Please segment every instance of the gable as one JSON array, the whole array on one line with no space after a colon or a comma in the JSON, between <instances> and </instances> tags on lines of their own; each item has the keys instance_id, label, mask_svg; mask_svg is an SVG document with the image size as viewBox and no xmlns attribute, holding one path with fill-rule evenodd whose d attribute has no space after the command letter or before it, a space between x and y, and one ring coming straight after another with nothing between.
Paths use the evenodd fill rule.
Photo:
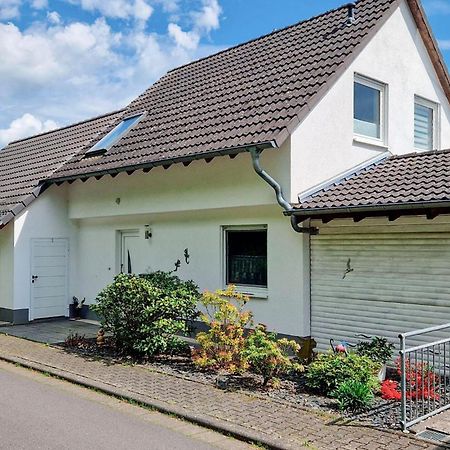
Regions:
<instances>
[{"instance_id":1,"label":"gable","mask_svg":"<svg viewBox=\"0 0 450 450\"><path fill-rule=\"evenodd\" d=\"M400 5L323 98L316 107L304 120L292 135L292 203L298 202L297 196L303 197L336 179L340 179L347 172L360 165L368 164L384 153L405 154L414 152L414 99L416 95L440 104L441 122L440 148L450 148L450 107L444 87L441 83L414 17L405 0ZM387 97L386 102L387 112L386 116L387 139L384 145L371 145L356 139L353 129L353 85L357 73L386 85Z\"/></svg>"}]
</instances>

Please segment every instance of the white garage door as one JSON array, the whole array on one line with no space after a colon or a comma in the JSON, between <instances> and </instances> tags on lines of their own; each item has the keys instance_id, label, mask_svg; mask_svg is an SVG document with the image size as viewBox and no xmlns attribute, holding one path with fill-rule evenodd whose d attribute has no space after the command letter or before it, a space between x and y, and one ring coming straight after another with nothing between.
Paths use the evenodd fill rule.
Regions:
<instances>
[{"instance_id":1,"label":"white garage door","mask_svg":"<svg viewBox=\"0 0 450 450\"><path fill-rule=\"evenodd\" d=\"M63 316L67 315L68 295L68 239L32 239L32 252L31 271L32 275L31 284L31 320L42 318Z\"/></svg>"},{"instance_id":2,"label":"white garage door","mask_svg":"<svg viewBox=\"0 0 450 450\"><path fill-rule=\"evenodd\" d=\"M393 342L397 342L399 333L433 325L450 322L450 233L390 233L384 234L319 235L311 238L311 331L322 349L328 347L330 338L355 342L355 333L388 336Z\"/></svg>"}]
</instances>

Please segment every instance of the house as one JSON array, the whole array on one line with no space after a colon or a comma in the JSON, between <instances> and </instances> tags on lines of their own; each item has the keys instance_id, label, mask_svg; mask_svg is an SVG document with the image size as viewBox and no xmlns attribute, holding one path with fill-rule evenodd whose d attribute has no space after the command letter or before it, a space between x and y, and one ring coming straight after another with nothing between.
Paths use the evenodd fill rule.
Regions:
<instances>
[{"instance_id":1,"label":"house","mask_svg":"<svg viewBox=\"0 0 450 450\"><path fill-rule=\"evenodd\" d=\"M217 289L231 282L252 297L251 306L257 320L285 335L313 335L325 347L330 337L350 340L359 332L395 337L403 331L450 320L450 209L449 177L450 149L450 77L418 0L362 0L170 71L123 110L8 145L0 154L0 319L17 323L67 314L71 296L85 297L90 305L98 293L118 273L176 269L180 277L194 279L202 289Z\"/></svg>"}]
</instances>

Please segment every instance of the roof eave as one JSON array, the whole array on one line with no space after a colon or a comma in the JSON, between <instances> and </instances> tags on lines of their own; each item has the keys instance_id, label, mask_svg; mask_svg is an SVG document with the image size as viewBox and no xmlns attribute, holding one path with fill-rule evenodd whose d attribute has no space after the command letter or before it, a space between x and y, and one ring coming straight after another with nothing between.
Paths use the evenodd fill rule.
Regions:
<instances>
[{"instance_id":1,"label":"roof eave","mask_svg":"<svg viewBox=\"0 0 450 450\"><path fill-rule=\"evenodd\" d=\"M48 185L40 184L33 189L32 193L25 197L22 201L18 203L1 219L0 224L0 230L6 226L10 222L13 220L24 210L43 192L47 189Z\"/></svg>"},{"instance_id":2,"label":"roof eave","mask_svg":"<svg viewBox=\"0 0 450 450\"><path fill-rule=\"evenodd\" d=\"M427 215L434 217L440 214L446 214L450 213L450 200L446 201L437 201L416 202L406 203L378 204L359 206L320 208L291 209L293 210L284 211L285 216L296 216L300 222L309 219L326 219L331 220L339 218L352 218L360 220L366 217L388 216L392 221L403 215L415 215L426 214L427 211L433 213Z\"/></svg>"},{"instance_id":3,"label":"roof eave","mask_svg":"<svg viewBox=\"0 0 450 450\"><path fill-rule=\"evenodd\" d=\"M186 156L174 158L164 159L152 162L126 166L122 166L117 168L94 171L86 173L80 173L73 175L58 177L50 177L41 181L42 183L49 184L60 184L64 182L73 181L80 179L85 180L94 177L101 177L107 175L116 175L123 172L127 172L130 174L135 171L142 170L150 170L153 168L164 166L169 166L173 164L184 163L189 163L196 160L210 160L216 157L225 156L231 156L246 152L252 148L257 148L263 150L269 148L278 148L279 146L276 141L267 141L269 142L264 142L218 150Z\"/></svg>"}]
</instances>

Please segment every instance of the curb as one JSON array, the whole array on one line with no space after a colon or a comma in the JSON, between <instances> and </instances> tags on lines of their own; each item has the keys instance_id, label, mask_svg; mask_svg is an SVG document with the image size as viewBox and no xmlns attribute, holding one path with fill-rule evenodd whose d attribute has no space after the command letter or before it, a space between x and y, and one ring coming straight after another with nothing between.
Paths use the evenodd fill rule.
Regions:
<instances>
[{"instance_id":1,"label":"curb","mask_svg":"<svg viewBox=\"0 0 450 450\"><path fill-rule=\"evenodd\" d=\"M18 357L1 355L0 353L0 360L20 365L20 366L55 376L75 384L85 387L98 390L106 394L123 399L128 400L135 401L145 406L165 414L173 415L179 418L212 430L218 432L231 436L239 440L256 444L261 444L272 450L291 450L296 448L272 438L269 438L240 426L231 424L219 419L208 418L162 402L157 400L150 400L143 395L119 388L116 386L101 382L79 375L72 374L56 368Z\"/></svg>"}]
</instances>

